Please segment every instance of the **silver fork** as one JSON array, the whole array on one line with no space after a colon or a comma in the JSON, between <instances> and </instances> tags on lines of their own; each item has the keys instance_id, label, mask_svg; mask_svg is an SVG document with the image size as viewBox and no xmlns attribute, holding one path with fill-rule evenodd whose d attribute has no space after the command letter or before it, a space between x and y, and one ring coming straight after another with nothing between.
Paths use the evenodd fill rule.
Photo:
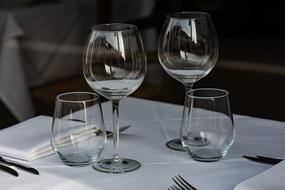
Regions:
<instances>
[{"instance_id":1,"label":"silver fork","mask_svg":"<svg viewBox=\"0 0 285 190\"><path fill-rule=\"evenodd\" d=\"M179 188L174 185L173 186L169 186L171 187L167 189L169 190L181 190Z\"/></svg>"},{"instance_id":2,"label":"silver fork","mask_svg":"<svg viewBox=\"0 0 285 190\"><path fill-rule=\"evenodd\" d=\"M172 179L175 183L177 185L175 185L169 186L171 187L167 190L198 190L190 184L183 178L179 175L178 175L174 177L172 177Z\"/></svg>"}]
</instances>

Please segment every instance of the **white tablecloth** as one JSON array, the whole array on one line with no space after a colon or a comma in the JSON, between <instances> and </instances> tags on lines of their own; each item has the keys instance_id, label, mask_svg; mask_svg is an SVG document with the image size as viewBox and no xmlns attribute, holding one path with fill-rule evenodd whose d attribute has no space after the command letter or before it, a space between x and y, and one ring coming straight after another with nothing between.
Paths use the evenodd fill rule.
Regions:
<instances>
[{"instance_id":1,"label":"white tablecloth","mask_svg":"<svg viewBox=\"0 0 285 190\"><path fill-rule=\"evenodd\" d=\"M285 150L284 146L285 142L285 123L281 122L244 116L235 115L236 139L226 158L220 161L207 163L199 162L192 160L186 153L173 151L165 147L165 143L169 140L178 137L179 125L182 113L182 107L175 105L133 98L128 98L121 102L120 116L123 124L130 123L133 125L120 137L120 151L122 156L134 159L139 161L143 164L141 168L133 172L118 175L102 173L93 170L90 166L82 167L69 167L62 164L57 155L53 155L39 160L27 163L37 168L40 172L39 176L34 175L20 171L20 176L16 178L5 173L0 172L0 189L10 190L11 189L50 189L67 189L71 190L74 189L123 190L165 190L172 184L171 177L179 174L183 176L187 179L200 190L232 190L237 184L270 168L270 166L249 161L240 156L244 154L251 155L259 155L281 157L285 157ZM105 121L111 121L111 107L109 103L103 105ZM112 142L110 139L103 153L102 158L110 157L112 153Z\"/></svg>"}]
</instances>

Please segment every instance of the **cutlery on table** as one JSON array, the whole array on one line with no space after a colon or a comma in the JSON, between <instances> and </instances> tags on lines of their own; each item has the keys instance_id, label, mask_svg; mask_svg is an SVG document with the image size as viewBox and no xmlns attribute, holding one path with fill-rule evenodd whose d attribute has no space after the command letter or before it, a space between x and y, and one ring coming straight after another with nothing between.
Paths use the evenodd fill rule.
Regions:
<instances>
[{"instance_id":1,"label":"cutlery on table","mask_svg":"<svg viewBox=\"0 0 285 190\"><path fill-rule=\"evenodd\" d=\"M3 158L1 155L0 157L0 162L13 166L14 166L22 170L29 172L33 174L38 175L39 173L36 169L24 164L14 161L10 160L6 158ZM19 174L16 171L17 175Z\"/></svg>"},{"instance_id":2,"label":"cutlery on table","mask_svg":"<svg viewBox=\"0 0 285 190\"><path fill-rule=\"evenodd\" d=\"M282 161L283 161L283 159L275 158L268 157L262 156L256 155L258 156L252 157L254 156L249 156L243 155L243 157L249 160L261 163L273 165L277 164Z\"/></svg>"},{"instance_id":3,"label":"cutlery on table","mask_svg":"<svg viewBox=\"0 0 285 190\"><path fill-rule=\"evenodd\" d=\"M175 185L169 186L171 187L167 190L197 190L196 188L192 186L192 185L179 175L178 175L174 177L172 177L172 179L175 183L177 185Z\"/></svg>"},{"instance_id":4,"label":"cutlery on table","mask_svg":"<svg viewBox=\"0 0 285 190\"><path fill-rule=\"evenodd\" d=\"M123 126L119 128L119 133L123 132L124 131L130 127L132 125L130 124ZM113 132L112 131L108 131L107 129L106 133L107 137L111 137L113 134ZM73 121L85 123L85 121L78 119L69 119L67 120Z\"/></svg>"},{"instance_id":5,"label":"cutlery on table","mask_svg":"<svg viewBox=\"0 0 285 190\"><path fill-rule=\"evenodd\" d=\"M119 128L119 133L123 132L124 131L130 127L132 125L128 124L130 125L123 126ZM110 137L114 134L113 133L112 131L108 131L107 129L106 133L107 137Z\"/></svg>"},{"instance_id":6,"label":"cutlery on table","mask_svg":"<svg viewBox=\"0 0 285 190\"><path fill-rule=\"evenodd\" d=\"M18 176L18 172L11 168L7 166L0 164L0 170L1 170L10 174L16 177Z\"/></svg>"}]
</instances>

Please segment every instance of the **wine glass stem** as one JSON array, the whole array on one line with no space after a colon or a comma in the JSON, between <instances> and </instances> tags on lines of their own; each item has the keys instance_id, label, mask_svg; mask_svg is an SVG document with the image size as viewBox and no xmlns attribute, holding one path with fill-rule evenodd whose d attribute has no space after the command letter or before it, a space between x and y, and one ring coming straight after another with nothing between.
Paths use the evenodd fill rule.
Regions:
<instances>
[{"instance_id":1,"label":"wine glass stem","mask_svg":"<svg viewBox=\"0 0 285 190\"><path fill-rule=\"evenodd\" d=\"M192 90L194 84L192 83L188 84L186 84L185 87L185 94L190 90Z\"/></svg>"},{"instance_id":2,"label":"wine glass stem","mask_svg":"<svg viewBox=\"0 0 285 190\"><path fill-rule=\"evenodd\" d=\"M114 100L113 102L112 100L112 105L113 121L113 143L114 149L113 160L116 161L120 161L119 152L119 102L118 100Z\"/></svg>"}]
</instances>

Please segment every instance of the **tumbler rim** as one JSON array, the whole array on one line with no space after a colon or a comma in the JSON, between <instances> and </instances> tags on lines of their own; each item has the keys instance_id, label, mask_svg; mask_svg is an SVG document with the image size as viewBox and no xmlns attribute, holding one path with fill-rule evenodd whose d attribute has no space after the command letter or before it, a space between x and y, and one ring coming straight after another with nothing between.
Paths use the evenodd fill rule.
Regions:
<instances>
[{"instance_id":1,"label":"tumbler rim","mask_svg":"<svg viewBox=\"0 0 285 190\"><path fill-rule=\"evenodd\" d=\"M74 92L65 92L57 95L56 98L57 101L60 102L76 103L87 102L98 101L100 97L96 93L92 92L76 91L72 91ZM82 98L82 100L76 100L66 99L64 98L65 96L76 95L76 94L81 95L79 94L84 95L90 95L93 97L86 98Z\"/></svg>"},{"instance_id":2,"label":"tumbler rim","mask_svg":"<svg viewBox=\"0 0 285 190\"><path fill-rule=\"evenodd\" d=\"M206 12L198 11L184 11L180 12L173 12L166 15L166 18L171 19L200 19L210 17L210 14Z\"/></svg>"},{"instance_id":3,"label":"tumbler rim","mask_svg":"<svg viewBox=\"0 0 285 190\"><path fill-rule=\"evenodd\" d=\"M134 31L138 30L138 27L136 25L125 23L105 23L103 24L98 24L91 27L92 31L105 32L121 32Z\"/></svg>"},{"instance_id":4,"label":"tumbler rim","mask_svg":"<svg viewBox=\"0 0 285 190\"><path fill-rule=\"evenodd\" d=\"M186 96L189 97L199 99L210 99L208 98L215 99L227 97L229 96L229 92L227 90L216 88L198 88L196 89L192 89L186 92ZM209 96L196 95L194 94L198 92L199 91L218 92L221 94Z\"/></svg>"}]
</instances>

